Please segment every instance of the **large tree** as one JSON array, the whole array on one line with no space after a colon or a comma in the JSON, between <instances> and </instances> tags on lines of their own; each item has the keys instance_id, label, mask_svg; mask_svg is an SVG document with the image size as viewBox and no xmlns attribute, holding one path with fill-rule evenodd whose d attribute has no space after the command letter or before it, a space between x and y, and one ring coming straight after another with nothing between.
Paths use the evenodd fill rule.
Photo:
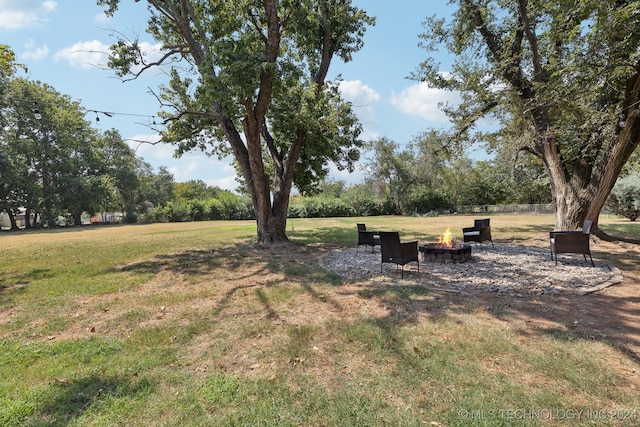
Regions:
<instances>
[{"instance_id":1,"label":"large tree","mask_svg":"<svg viewBox=\"0 0 640 427\"><path fill-rule=\"evenodd\" d=\"M98 164L100 169L98 169L100 175L106 175L112 177L115 188L122 203L120 206L114 206L114 210L124 210L130 222L135 218L137 206L137 199L141 184L136 169L140 160L137 157L134 150L130 148L122 138L118 131L113 129L103 133L97 140L97 155L99 159Z\"/></svg>"},{"instance_id":2,"label":"large tree","mask_svg":"<svg viewBox=\"0 0 640 427\"><path fill-rule=\"evenodd\" d=\"M294 184L302 190L313 186L328 173L327 162L332 161L349 168L358 157L360 127L348 104L341 100L337 85L326 80L330 64L335 56L349 62L353 53L361 48L365 27L374 20L345 0L146 0L151 15L148 32L163 45L164 56L156 62L147 62L137 43L121 40L113 46L112 64L123 77L132 71L137 75L150 67L175 61L170 71L171 81L157 95L163 106L163 116L168 127L163 133L163 141L176 143L178 154L196 148L219 154L233 153L245 185L251 196L257 221L257 241L265 245L287 242L286 223L290 192ZM109 6L107 13L114 14L120 0L97 0L98 4Z\"/></svg>"},{"instance_id":3,"label":"large tree","mask_svg":"<svg viewBox=\"0 0 640 427\"><path fill-rule=\"evenodd\" d=\"M484 138L496 144L513 144L514 148L534 155L542 162L549 176L556 213L555 221L557 229L577 229L586 218L594 221L594 233L607 238L597 227L600 212L625 163L637 147L640 137L640 3L636 0L573 0L569 1L523 0L506 1L490 0L451 0L458 7L450 19L433 17L426 20L423 41L427 49L445 49L456 56L451 70L442 70L434 60L425 60L415 77L441 88L459 91L464 99L460 106L447 108L457 125L460 136L466 136L476 120L491 114L501 122L500 131Z\"/></svg>"},{"instance_id":4,"label":"large tree","mask_svg":"<svg viewBox=\"0 0 640 427\"><path fill-rule=\"evenodd\" d=\"M8 101L0 110L4 126L0 130L0 155L9 156L0 160L3 164L0 197L6 210L16 212L21 208L27 209L27 219L33 211L40 215L45 223L53 224L60 214L71 213L82 204L81 196L91 197L86 184L88 177L96 174L93 142L97 134L84 118L85 112L80 105L47 84L16 78L9 82L5 95Z\"/></svg>"}]
</instances>

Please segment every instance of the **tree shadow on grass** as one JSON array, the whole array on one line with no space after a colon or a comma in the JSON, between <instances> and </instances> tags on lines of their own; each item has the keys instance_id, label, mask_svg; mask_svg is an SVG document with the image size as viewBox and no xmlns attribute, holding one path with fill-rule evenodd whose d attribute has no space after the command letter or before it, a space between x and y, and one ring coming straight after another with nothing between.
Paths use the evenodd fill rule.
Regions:
<instances>
[{"instance_id":1,"label":"tree shadow on grass","mask_svg":"<svg viewBox=\"0 0 640 427\"><path fill-rule=\"evenodd\" d=\"M132 263L116 268L115 271L120 272L128 272L152 274L156 274L164 270L168 270L177 273L192 275L204 274L221 266L222 259L227 258L233 249L226 249L218 250L212 249L210 250L189 250L182 252L171 254L158 255L148 260Z\"/></svg>"},{"instance_id":2,"label":"tree shadow on grass","mask_svg":"<svg viewBox=\"0 0 640 427\"><path fill-rule=\"evenodd\" d=\"M354 222L353 230L339 226L333 227L320 227L307 230L297 230L287 233L290 240L298 244L308 245L311 244L324 244L327 242L333 242L339 244L344 244L349 245L352 241L354 245L357 241L357 229Z\"/></svg>"},{"instance_id":3,"label":"tree shadow on grass","mask_svg":"<svg viewBox=\"0 0 640 427\"><path fill-rule=\"evenodd\" d=\"M154 385L146 381L132 381L127 379L114 377L104 377L97 375L93 375L73 380L58 379L45 390L38 394L38 400L27 419L23 420L19 425L30 426L66 426L78 419L88 412L95 412L98 416L101 412L108 411L109 406L120 400L125 400L129 401L136 398L140 398L153 393Z\"/></svg>"},{"instance_id":4,"label":"tree shadow on grass","mask_svg":"<svg viewBox=\"0 0 640 427\"><path fill-rule=\"evenodd\" d=\"M115 268L111 272L126 272L134 274L149 274L156 275L162 272L188 276L191 281L206 280L213 276L221 282L219 300L214 303L212 315L219 315L233 304L233 300L251 293L266 311L266 317L273 320L278 319L278 313L273 307L267 289L282 286L299 286L311 295L314 300L325 302L331 301L323 292L316 293L309 282L317 281L337 286L342 283L342 278L334 273L319 269L314 255L318 252L317 248L295 244L285 249L264 249L248 244L237 244L221 248L201 250L188 250L171 254L158 255L150 259L128 264ZM339 304L333 302L334 308L339 309Z\"/></svg>"},{"instance_id":5,"label":"tree shadow on grass","mask_svg":"<svg viewBox=\"0 0 640 427\"><path fill-rule=\"evenodd\" d=\"M7 275L7 274L0 276L0 304L4 304L10 301L10 296L14 294L24 292L25 286L35 280L38 280L52 273L50 269L34 269L19 275Z\"/></svg>"},{"instance_id":6,"label":"tree shadow on grass","mask_svg":"<svg viewBox=\"0 0 640 427\"><path fill-rule=\"evenodd\" d=\"M434 319L451 317L459 313L484 313L502 321L525 320L527 327L518 331L524 336L545 335L564 340L579 340L600 341L615 348L624 354L635 363L640 363L640 296L622 296L604 292L598 292L585 295L570 294L550 295L541 295L521 297L478 291L467 293L458 293L419 284L413 285L399 283L385 285L377 284L361 288L357 293L363 298L377 300L388 309L388 318L393 319L400 324L412 324L426 318Z\"/></svg>"}]
</instances>

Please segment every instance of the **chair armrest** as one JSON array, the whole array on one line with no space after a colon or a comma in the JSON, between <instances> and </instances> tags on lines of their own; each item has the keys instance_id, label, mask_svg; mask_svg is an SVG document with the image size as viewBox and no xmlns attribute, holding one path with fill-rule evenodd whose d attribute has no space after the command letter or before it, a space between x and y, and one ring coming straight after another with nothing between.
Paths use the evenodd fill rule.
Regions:
<instances>
[{"instance_id":1,"label":"chair armrest","mask_svg":"<svg viewBox=\"0 0 640 427\"><path fill-rule=\"evenodd\" d=\"M589 236L589 234L585 234L580 230L577 230L573 231L550 231L549 236L550 240L554 241L556 236L565 236L582 235Z\"/></svg>"},{"instance_id":2,"label":"chair armrest","mask_svg":"<svg viewBox=\"0 0 640 427\"><path fill-rule=\"evenodd\" d=\"M586 241L588 242L590 238L590 234L586 234L581 232L554 232L554 238L558 241L568 241L581 242Z\"/></svg>"},{"instance_id":3,"label":"chair armrest","mask_svg":"<svg viewBox=\"0 0 640 427\"><path fill-rule=\"evenodd\" d=\"M403 260L408 260L417 259L418 253L418 241L411 241L407 242L401 242L401 252Z\"/></svg>"},{"instance_id":4,"label":"chair armrest","mask_svg":"<svg viewBox=\"0 0 640 427\"><path fill-rule=\"evenodd\" d=\"M418 249L418 241L411 241L407 242L402 242L401 245L403 252L406 248L406 250L415 250L417 253Z\"/></svg>"}]
</instances>

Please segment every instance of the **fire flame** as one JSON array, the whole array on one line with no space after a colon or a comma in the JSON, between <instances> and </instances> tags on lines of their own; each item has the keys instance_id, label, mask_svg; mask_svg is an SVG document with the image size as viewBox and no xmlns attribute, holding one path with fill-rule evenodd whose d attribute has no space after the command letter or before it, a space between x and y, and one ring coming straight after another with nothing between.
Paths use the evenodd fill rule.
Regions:
<instances>
[{"instance_id":1,"label":"fire flame","mask_svg":"<svg viewBox=\"0 0 640 427\"><path fill-rule=\"evenodd\" d=\"M452 233L448 227L442 236L440 236L438 244L444 246L451 247L453 243Z\"/></svg>"}]
</instances>

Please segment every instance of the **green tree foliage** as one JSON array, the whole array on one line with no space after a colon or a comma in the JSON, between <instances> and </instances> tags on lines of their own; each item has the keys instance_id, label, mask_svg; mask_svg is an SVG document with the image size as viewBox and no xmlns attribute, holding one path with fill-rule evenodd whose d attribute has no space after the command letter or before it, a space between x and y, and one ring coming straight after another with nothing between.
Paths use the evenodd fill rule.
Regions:
<instances>
[{"instance_id":1,"label":"green tree foliage","mask_svg":"<svg viewBox=\"0 0 640 427\"><path fill-rule=\"evenodd\" d=\"M616 214L635 222L640 215L640 171L636 171L628 175L619 179L612 190L607 203L610 209Z\"/></svg>"},{"instance_id":2,"label":"green tree foliage","mask_svg":"<svg viewBox=\"0 0 640 427\"><path fill-rule=\"evenodd\" d=\"M14 216L17 212L17 207L25 206L25 182L28 171L27 166L21 160L17 151L17 145L8 143L10 137L7 133L10 128L9 118L7 114L9 103L7 95L10 83L18 66L15 61L15 55L9 46L0 43L0 151L0 212L8 212L12 230L19 229Z\"/></svg>"},{"instance_id":3,"label":"green tree foliage","mask_svg":"<svg viewBox=\"0 0 640 427\"><path fill-rule=\"evenodd\" d=\"M192 180L182 183L174 183L174 194L177 199L181 199L186 201L200 199L215 198L219 190L213 187L209 187L203 180Z\"/></svg>"},{"instance_id":4,"label":"green tree foliage","mask_svg":"<svg viewBox=\"0 0 640 427\"><path fill-rule=\"evenodd\" d=\"M327 82L326 77L331 61L337 58L347 62L361 47L365 27L374 21L363 11L353 6L351 0L301 0L291 1L263 0L146 0L150 14L148 32L164 46L165 56L155 64L146 63L137 43L120 40L113 47L111 64L121 76L128 75L136 64L144 70L153 65L167 64L172 60L182 61L180 67L174 66L169 72L171 80L157 95L165 107L162 114L168 126L163 135L163 141L175 143L178 155L196 148L214 154L232 154L251 198L257 224L257 241L265 245L287 242L286 223L290 192L294 183L302 192L310 190L328 173L327 162L336 162L341 167L351 168L358 157L360 127L349 105L340 99L337 82ZM108 15L116 12L120 0L97 0L97 4L106 5Z\"/></svg>"},{"instance_id":5,"label":"green tree foliage","mask_svg":"<svg viewBox=\"0 0 640 427\"><path fill-rule=\"evenodd\" d=\"M169 202L174 199L174 186L175 182L173 176L166 167L162 166L159 168L158 173L154 173L150 164L140 160L136 167L136 171L140 184L139 190L137 196L137 212L142 215L145 215L145 220L153 220L154 216L149 214L154 212L155 209L165 205Z\"/></svg>"},{"instance_id":6,"label":"green tree foliage","mask_svg":"<svg viewBox=\"0 0 640 427\"><path fill-rule=\"evenodd\" d=\"M125 210L135 211L139 184L136 172L137 159L134 152L124 142L116 130L112 130L100 135L84 117L86 111L76 102L45 84L19 78L8 80L5 89L5 102L0 115L4 124L0 141L0 209L12 216L26 208L26 217L30 218L32 213L41 219L41 224L54 225L60 214L72 218L74 223L80 224L82 212L94 213L106 211ZM11 228L18 228L14 221ZM27 221L27 227L33 225Z\"/></svg>"},{"instance_id":7,"label":"green tree foliage","mask_svg":"<svg viewBox=\"0 0 640 427\"><path fill-rule=\"evenodd\" d=\"M114 193L109 196L110 203L101 205L102 211L122 211L127 212L129 221L134 221L137 208L136 204L139 189L141 185L136 169L139 160L136 155L134 150L125 143L118 131L111 129L99 136L94 144L97 158L96 169L101 176L107 176L111 178L108 183L106 190L110 190Z\"/></svg>"},{"instance_id":8,"label":"green tree foliage","mask_svg":"<svg viewBox=\"0 0 640 427\"><path fill-rule=\"evenodd\" d=\"M11 48L8 45L0 44L0 76L7 77L15 74L17 68L21 68L26 71L26 67L22 64L17 63L16 60L15 54Z\"/></svg>"},{"instance_id":9,"label":"green tree foliage","mask_svg":"<svg viewBox=\"0 0 640 427\"><path fill-rule=\"evenodd\" d=\"M68 209L66 197L75 197L83 192L78 187L84 185L83 177L91 173L92 142L96 135L86 120L80 106L48 85L23 79L14 79L9 84L6 95L10 101L2 113L5 123L2 141L4 151L11 154L13 162L12 168L14 180L10 183L12 193L21 195L14 198L11 211L15 212L20 206L26 208L28 212L40 213L44 222L52 224L59 214L66 214Z\"/></svg>"},{"instance_id":10,"label":"green tree foliage","mask_svg":"<svg viewBox=\"0 0 640 427\"><path fill-rule=\"evenodd\" d=\"M537 0L516 0L509 2L490 0L453 0L458 7L451 18L430 17L421 38L427 51L445 49L456 56L456 61L446 74L433 59L427 59L414 77L439 88L458 91L464 100L457 109L449 106L445 109L454 121L459 139L487 140L491 147L507 147L531 154L543 165L548 176L553 200L556 206L556 228L561 229L578 229L586 218L594 221L594 231L605 238L596 225L603 205L619 174L640 141L640 32L632 30L640 27L640 2L635 0L550 2ZM492 114L501 124L500 131L491 134L470 136L470 131L478 119Z\"/></svg>"}]
</instances>

